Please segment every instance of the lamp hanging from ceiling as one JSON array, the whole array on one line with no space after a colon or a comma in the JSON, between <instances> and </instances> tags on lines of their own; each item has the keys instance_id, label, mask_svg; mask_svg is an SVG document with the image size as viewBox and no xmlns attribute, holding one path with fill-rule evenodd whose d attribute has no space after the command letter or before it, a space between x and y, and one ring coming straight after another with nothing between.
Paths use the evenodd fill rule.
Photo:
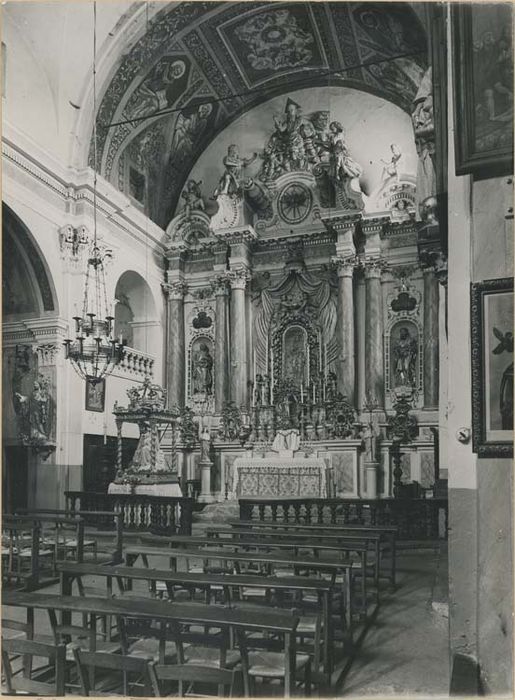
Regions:
<instances>
[{"instance_id":1,"label":"lamp hanging from ceiling","mask_svg":"<svg viewBox=\"0 0 515 700\"><path fill-rule=\"evenodd\" d=\"M96 2L94 2L93 63L93 119L94 163L93 198L94 230L93 240L87 260L86 275L82 311L81 315L74 316L75 326L75 340L69 339L64 340L66 359L70 360L75 370L82 378L97 382L113 371L115 366L123 359L124 351L122 339L113 338L114 330L114 317L110 314L107 299L105 272L105 261L111 257L111 251L98 243L97 234L97 144L96 121Z\"/></svg>"}]
</instances>

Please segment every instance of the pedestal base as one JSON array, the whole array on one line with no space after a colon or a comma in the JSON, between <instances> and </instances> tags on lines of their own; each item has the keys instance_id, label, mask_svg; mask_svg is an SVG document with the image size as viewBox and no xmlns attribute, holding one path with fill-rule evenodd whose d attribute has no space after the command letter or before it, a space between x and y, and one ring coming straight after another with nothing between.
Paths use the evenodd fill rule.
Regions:
<instances>
[{"instance_id":1,"label":"pedestal base","mask_svg":"<svg viewBox=\"0 0 515 700\"><path fill-rule=\"evenodd\" d=\"M212 503L216 500L211 493L211 469L213 465L211 461L200 461L199 465L201 474L201 492L198 498L198 503Z\"/></svg>"},{"instance_id":2,"label":"pedestal base","mask_svg":"<svg viewBox=\"0 0 515 700\"><path fill-rule=\"evenodd\" d=\"M377 471L379 466L377 462L365 462L366 479L367 489L367 498L371 499L375 499L378 497L377 488Z\"/></svg>"}]
</instances>

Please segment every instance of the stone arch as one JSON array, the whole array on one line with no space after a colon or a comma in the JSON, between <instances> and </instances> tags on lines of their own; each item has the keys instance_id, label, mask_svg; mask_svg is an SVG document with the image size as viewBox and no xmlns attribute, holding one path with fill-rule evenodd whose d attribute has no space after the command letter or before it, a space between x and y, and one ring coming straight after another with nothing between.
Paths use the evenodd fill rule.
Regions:
<instances>
[{"instance_id":1,"label":"stone arch","mask_svg":"<svg viewBox=\"0 0 515 700\"><path fill-rule=\"evenodd\" d=\"M137 272L133 270L127 270L121 274L117 281L115 289L115 298L116 302L114 310L115 322L115 333L117 337L121 336L126 345L140 351L155 354L156 328L159 322L158 317L158 312L153 293L147 281Z\"/></svg>"},{"instance_id":2,"label":"stone arch","mask_svg":"<svg viewBox=\"0 0 515 700\"><path fill-rule=\"evenodd\" d=\"M57 316L59 311L56 291L49 267L40 248L28 228L13 210L4 203L2 210L2 219L3 239L2 243L3 263L2 279L3 285L3 318L10 317L36 318L42 316Z\"/></svg>"}]
</instances>

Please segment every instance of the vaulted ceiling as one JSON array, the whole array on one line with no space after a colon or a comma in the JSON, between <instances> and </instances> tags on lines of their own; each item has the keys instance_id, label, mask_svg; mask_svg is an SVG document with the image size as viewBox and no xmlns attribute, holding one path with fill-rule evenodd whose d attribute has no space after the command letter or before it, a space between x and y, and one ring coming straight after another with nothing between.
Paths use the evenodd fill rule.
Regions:
<instances>
[{"instance_id":1,"label":"vaulted ceiling","mask_svg":"<svg viewBox=\"0 0 515 700\"><path fill-rule=\"evenodd\" d=\"M101 99L97 115L97 166L104 176L122 189L125 176L122 154L127 153L144 168L155 185L148 206L148 213L159 225L165 226L173 214L185 180L194 163L212 139L242 113L273 96L307 86L342 85L373 93L394 103L409 112L424 69L427 65L426 34L417 13L409 3L310 2L205 2L199 1L167 5L149 20L145 32L120 61ZM89 159L94 164L94 143L92 138Z\"/></svg>"}]
</instances>

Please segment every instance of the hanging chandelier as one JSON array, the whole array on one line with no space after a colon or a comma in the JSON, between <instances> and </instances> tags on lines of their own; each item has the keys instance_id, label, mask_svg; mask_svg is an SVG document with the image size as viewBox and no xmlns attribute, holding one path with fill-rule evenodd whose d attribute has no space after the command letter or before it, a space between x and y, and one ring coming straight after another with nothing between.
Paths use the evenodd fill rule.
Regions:
<instances>
[{"instance_id":1,"label":"hanging chandelier","mask_svg":"<svg viewBox=\"0 0 515 700\"><path fill-rule=\"evenodd\" d=\"M105 274L105 260L111 257L111 251L99 245L97 237L97 144L96 121L96 2L94 2L93 71L93 115L94 167L93 196L94 228L93 242L88 255L82 313L73 317L75 324L75 341L70 338L65 340L65 358L70 360L76 372L83 378L96 383L113 371L115 367L123 358L124 348L121 336L119 340L114 339L114 317L109 313L108 309Z\"/></svg>"}]
</instances>

